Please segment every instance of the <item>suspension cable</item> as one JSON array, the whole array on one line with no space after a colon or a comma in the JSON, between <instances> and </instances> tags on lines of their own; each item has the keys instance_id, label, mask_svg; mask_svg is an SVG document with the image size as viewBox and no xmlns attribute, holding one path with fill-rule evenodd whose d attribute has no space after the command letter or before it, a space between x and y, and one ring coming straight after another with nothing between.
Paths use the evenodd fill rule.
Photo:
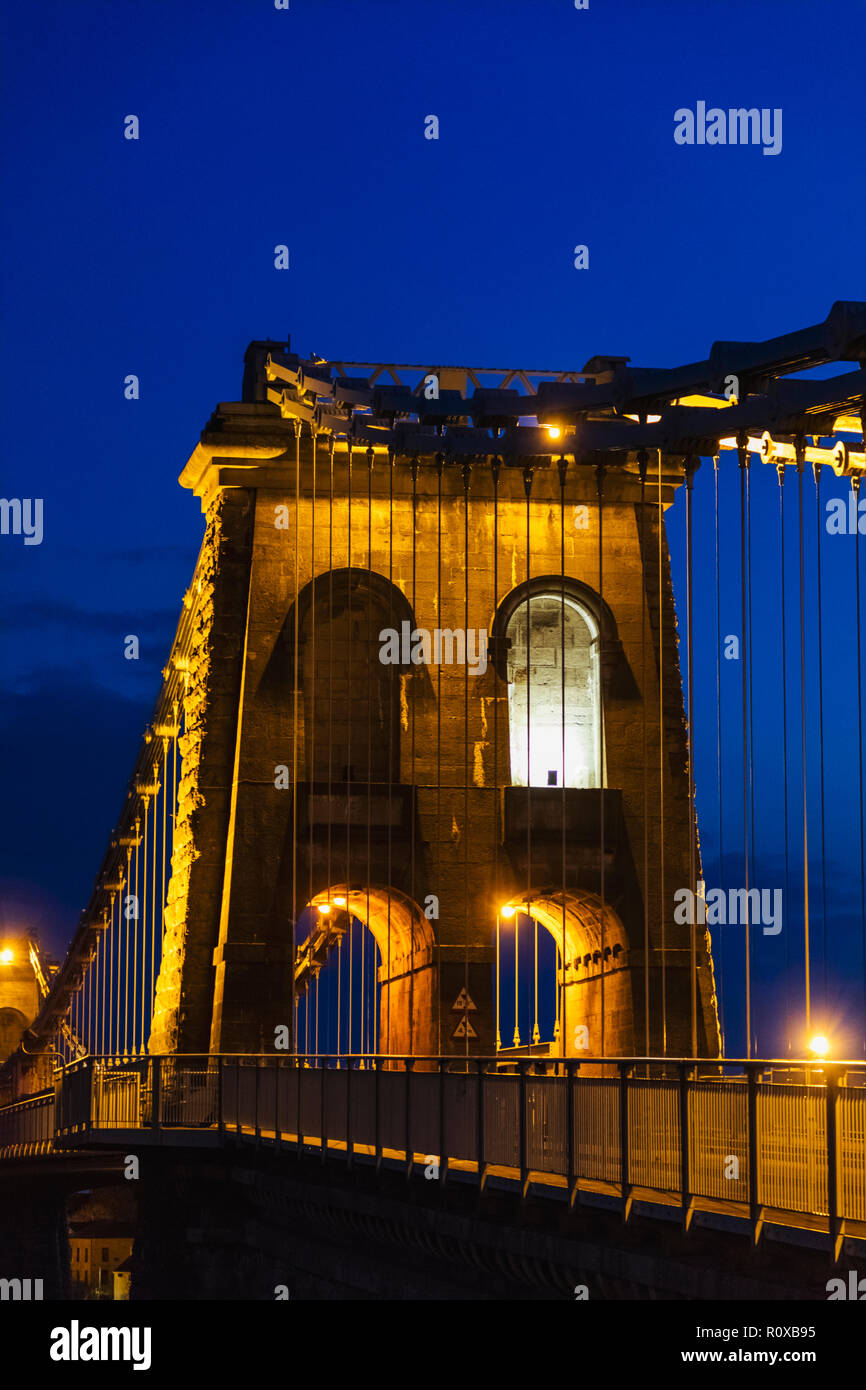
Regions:
<instances>
[{"instance_id":1,"label":"suspension cable","mask_svg":"<svg viewBox=\"0 0 866 1390\"><path fill-rule=\"evenodd\" d=\"M743 840L745 889L745 1002L746 1058L752 1057L751 999L750 904L749 893L750 884L749 827L749 757L748 685L751 677L748 668L747 613L747 545L746 477L749 467L748 441L738 444L740 475L741 606L742 715L743 731Z\"/></svg>"},{"instance_id":2,"label":"suspension cable","mask_svg":"<svg viewBox=\"0 0 866 1390\"><path fill-rule=\"evenodd\" d=\"M308 888L307 899L309 916L308 939L310 943L307 992L305 996L305 1010L309 1013L309 970L313 968L313 944L310 939L317 926L315 915L309 906L314 896L314 816L309 813L313 790L316 779L317 757L316 728L317 708L316 695L317 663L316 602L317 575L316 570L316 500L318 440L318 429L311 422L311 468L312 490L310 509L310 564L309 569L310 621L308 650L310 654L309 675L305 671L304 692L305 709L309 688L309 727L305 716L304 729L305 777L308 789L309 846L308 851ZM315 1047L318 1054L318 971L315 975L316 989ZM331 801L328 797L328 818L330 823ZM331 887L329 878L327 887L329 903Z\"/></svg>"},{"instance_id":3,"label":"suspension cable","mask_svg":"<svg viewBox=\"0 0 866 1390\"><path fill-rule=\"evenodd\" d=\"M857 677L858 761L859 823L861 902L861 933L863 969L862 974L864 993L864 1026L866 1026L866 864L864 844L864 791L863 768L863 712L862 689L860 542L859 509L860 505L861 477L856 473L851 479L854 501L855 533L854 539L855 557L855 620ZM866 1036L864 1036L864 1048L866 1048Z\"/></svg>"},{"instance_id":4,"label":"suspension cable","mask_svg":"<svg viewBox=\"0 0 866 1390\"><path fill-rule=\"evenodd\" d=\"M788 757L787 706L787 662L785 539L784 489L785 462L777 464L779 487L780 515L780 574L782 694L784 830L785 850L785 902L788 903L790 870L789 862ZM792 1055L791 1006L791 932L786 930L786 986L785 990L786 1008L786 1036L788 1056Z\"/></svg>"},{"instance_id":5,"label":"suspension cable","mask_svg":"<svg viewBox=\"0 0 866 1390\"><path fill-rule=\"evenodd\" d=\"M523 472L525 499L525 566L527 599L526 604L526 638L525 649L526 671L526 897L526 911L532 923L530 908L532 896L532 758L531 731L532 665L531 654L532 603L531 588L531 504L530 499L533 475L532 463L526 463ZM515 967L516 977L519 969L517 952L518 934L516 925L515 930ZM517 1010L518 995L516 978L515 999L515 1009ZM519 1023L515 1016L515 1031L519 1036ZM527 1026L528 1037L532 1037L531 1027ZM528 1013L531 1008L531 995L528 1004Z\"/></svg>"},{"instance_id":6,"label":"suspension cable","mask_svg":"<svg viewBox=\"0 0 866 1390\"><path fill-rule=\"evenodd\" d=\"M605 801L606 781L604 729L605 723L604 678L604 646L600 611L598 625L598 780L600 790L599 805L599 825L600 841L599 872L601 910L600 914L601 1032L601 1056L605 1057L606 1025L605 990L606 961L605 952ZM603 604L603 559L604 487L605 469L603 463L596 467L596 477L598 501L598 589L600 610Z\"/></svg>"},{"instance_id":7,"label":"suspension cable","mask_svg":"<svg viewBox=\"0 0 866 1390\"><path fill-rule=\"evenodd\" d=\"M462 852L463 866L463 924L465 948L464 977L464 998L468 1001L469 997L469 866L468 855L469 833L469 642L469 534L471 463L467 460L463 463L462 474L464 493L464 643L464 782ZM464 1052L468 1066L470 1025L468 1012L463 1013Z\"/></svg>"},{"instance_id":8,"label":"suspension cable","mask_svg":"<svg viewBox=\"0 0 866 1390\"><path fill-rule=\"evenodd\" d=\"M686 538L687 572L686 598L687 610L686 637L688 718L689 820L689 863L691 900L692 904L690 942L690 984L691 1056L696 1059L698 1055L697 1012L697 922L696 901L697 894L695 776L694 768L695 746L695 720L693 666L693 561L692 502L694 473L700 461L691 456L686 461L684 470L686 487Z\"/></svg>"},{"instance_id":9,"label":"suspension cable","mask_svg":"<svg viewBox=\"0 0 866 1390\"><path fill-rule=\"evenodd\" d=\"M411 461L412 503L411 572L412 617L414 622L417 609L416 581L417 577L417 482L419 461L416 454ZM406 679L410 698L410 783L413 799L415 794L416 729L415 708L416 691L414 673L409 672ZM416 901L416 814L413 800L410 816L410 897L413 905ZM409 1054L414 1052L414 960L415 938L413 930L410 936L409 1026ZM439 935L439 925L437 916L437 942Z\"/></svg>"},{"instance_id":10,"label":"suspension cable","mask_svg":"<svg viewBox=\"0 0 866 1390\"><path fill-rule=\"evenodd\" d=\"M299 663L300 621L300 514L301 428L300 422L295 422L295 483L293 593L292 667L292 833L291 878L291 929L290 933L292 1048L295 1055L300 1051L298 1044L298 1024L299 1002L295 982L295 965L297 949L298 888L297 833L298 803L298 734L300 687Z\"/></svg>"},{"instance_id":11,"label":"suspension cable","mask_svg":"<svg viewBox=\"0 0 866 1390\"><path fill-rule=\"evenodd\" d=\"M493 868L494 900L496 916L496 966L495 1049L498 1054L501 1046L500 988L501 960L501 905L499 849L499 721L498 717L499 701L498 687L499 675L495 665L500 658L501 650L498 646L494 656L493 733L493 760L494 782L493 815L493 841L494 859ZM498 563L499 541L499 525L498 510L501 461L497 455L492 461L491 468L493 483L493 612L498 615L499 601L499 572Z\"/></svg>"},{"instance_id":12,"label":"suspension cable","mask_svg":"<svg viewBox=\"0 0 866 1390\"><path fill-rule=\"evenodd\" d=\"M562 972L561 983L556 991L556 1015L554 1036L558 1041L560 1051L564 1057L567 1051L566 994L566 971L567 951L566 928L566 886L567 882L566 833L567 813L566 790L566 691L565 668L566 661L565 620L566 595L565 588L565 501L567 461L564 455L558 460L558 469L560 489L560 553L561 575L560 618L560 692L561 714L561 947Z\"/></svg>"},{"instance_id":13,"label":"suspension cable","mask_svg":"<svg viewBox=\"0 0 866 1390\"><path fill-rule=\"evenodd\" d=\"M402 715L402 697L405 678L399 666L396 673L397 687L396 693L397 705L396 712L393 704L395 693L390 684L387 689L386 714L388 722L388 747L387 770L388 801L387 856L387 902L386 949L387 965L384 973L387 990L385 1052L391 1054L391 979L394 969L392 946L393 839L391 807L394 790L394 755L395 711L397 736L399 741ZM394 479L395 457L393 451L389 450L388 457L389 501L388 566L388 621L390 630L394 628L393 532L394 528ZM381 998L377 1001L374 996L374 1022L378 1014L380 1046L381 1042ZM414 936L414 916L410 923L410 957ZM397 768L397 782L401 782L400 767ZM410 978L414 968L414 962L410 959ZM411 909L414 915L414 897Z\"/></svg>"},{"instance_id":14,"label":"suspension cable","mask_svg":"<svg viewBox=\"0 0 866 1390\"><path fill-rule=\"evenodd\" d=\"M660 819L659 852L661 929L661 991L662 1055L666 1057L667 1043L666 973L667 965L666 934L665 869L664 798L664 615L665 608L663 589L663 529L664 525L662 491L661 449L657 453L658 481L658 603L659 625L659 811Z\"/></svg>"},{"instance_id":15,"label":"suspension cable","mask_svg":"<svg viewBox=\"0 0 866 1390\"><path fill-rule=\"evenodd\" d=\"M809 907L807 782L806 727L805 627L804 531L803 512L803 476L805 464L805 443L800 437L797 442L798 505L799 553L800 656L801 726L803 841L804 942L804 951L806 1028L807 1042L811 1037L810 939Z\"/></svg>"},{"instance_id":16,"label":"suspension cable","mask_svg":"<svg viewBox=\"0 0 866 1390\"><path fill-rule=\"evenodd\" d=\"M749 886L755 882L755 845L757 837L754 796L755 792L754 728L753 707L754 672L753 657L752 572L751 525L751 480L750 457L748 455L745 474L746 499L747 569L748 692L748 736L749 758L748 775L749 797ZM756 1022L752 1022L752 1046L754 1051L758 1051L758 1038ZM750 999L751 986L752 950L749 944L747 956L747 967L750 973ZM750 913L750 904L747 908L747 917ZM751 901L747 896L747 905Z\"/></svg>"},{"instance_id":17,"label":"suspension cable","mask_svg":"<svg viewBox=\"0 0 866 1390\"><path fill-rule=\"evenodd\" d=\"M436 877L437 898L441 893L443 881L442 865L441 774L442 759L441 754L441 662L437 667L437 684L436 707L437 712L436 757L437 774L436 781L436 822L437 826ZM444 457L441 452L436 454L437 480L437 596L436 603L437 621L441 625L442 601L442 481ZM439 983L439 997L437 1009L437 1053L442 1055L442 1000L441 929L437 934L437 979Z\"/></svg>"},{"instance_id":18,"label":"suspension cable","mask_svg":"<svg viewBox=\"0 0 866 1390\"><path fill-rule=\"evenodd\" d=\"M348 953L347 1052L350 1058L354 1049L354 1013L353 1002L354 980L354 952L355 920L352 908L351 890L353 881L351 854L351 838L352 822L351 805L353 774L352 759L352 723L351 712L353 632L352 611L353 576L352 571L352 496L353 474L353 445L350 439L348 445L347 548L348 590L348 635L347 668L349 696L345 708L347 738L346 797L346 870L349 949Z\"/></svg>"},{"instance_id":19,"label":"suspension cable","mask_svg":"<svg viewBox=\"0 0 866 1390\"><path fill-rule=\"evenodd\" d=\"M333 575L334 489L334 440L332 435L329 442L328 549L328 733L327 756L328 813L327 846L327 880L329 895L333 884L332 861L333 827L333 694L334 682L333 659L334 609ZM343 931L338 936L338 948L336 1018L336 1042L337 1066L339 1069L342 1046L341 1037L341 968ZM329 1034L331 1022L329 1009Z\"/></svg>"},{"instance_id":20,"label":"suspension cable","mask_svg":"<svg viewBox=\"0 0 866 1390\"><path fill-rule=\"evenodd\" d=\"M368 1011L369 1005L365 963L367 938L370 928L371 829L372 813L372 698L373 682L371 671L367 684L367 804L366 873L366 917L361 933L361 982L362 986L361 1011L361 1068L365 1067L364 1055L369 1049L369 1024ZM368 663L371 661L373 648L372 633L372 480L374 457L374 449L368 448L366 452L367 466L367 636Z\"/></svg>"},{"instance_id":21,"label":"suspension cable","mask_svg":"<svg viewBox=\"0 0 866 1390\"><path fill-rule=\"evenodd\" d=\"M155 757L152 768L154 783L153 806L153 839L151 901L151 946L150 969L150 991L148 1006L151 1024L155 989L155 966L158 935L158 920L156 904L156 889L157 881L156 866L158 843L158 804L160 785L158 778L158 769ZM150 1029L148 1035L148 1051L150 1042Z\"/></svg>"},{"instance_id":22,"label":"suspension cable","mask_svg":"<svg viewBox=\"0 0 866 1390\"><path fill-rule=\"evenodd\" d=\"M818 692L819 791L822 901L822 999L823 1021L827 1020L828 996L827 915L825 825L824 727L823 708L823 646L821 546L822 528L820 489L821 465L817 460L813 465L816 494L816 547L817 593L816 598L817 616Z\"/></svg>"},{"instance_id":23,"label":"suspension cable","mask_svg":"<svg viewBox=\"0 0 866 1390\"><path fill-rule=\"evenodd\" d=\"M648 732L647 709L647 621L648 593L646 567L646 482L648 466L648 451L640 450L638 458L640 486L641 626L642 760L643 871L644 947L644 1010L645 1056L650 1057L650 972L649 967L650 945L649 918L649 848L648 825Z\"/></svg>"},{"instance_id":24,"label":"suspension cable","mask_svg":"<svg viewBox=\"0 0 866 1390\"><path fill-rule=\"evenodd\" d=\"M139 1055L143 1056L145 1051L146 946L149 920L147 902L148 828L148 813L150 797L146 792L142 797L144 845L142 868L142 900L143 908L141 934L141 983L140 1018Z\"/></svg>"},{"instance_id":25,"label":"suspension cable","mask_svg":"<svg viewBox=\"0 0 866 1390\"><path fill-rule=\"evenodd\" d=\"M860 474L853 474L851 480L853 495L853 519L855 523L853 534L853 587L855 595L856 662L858 666L858 787L860 806L860 936L862 940L863 964L863 1021L866 1027L866 871L865 818L863 809L863 665L860 653ZM866 1036L862 1042L866 1049Z\"/></svg>"}]
</instances>

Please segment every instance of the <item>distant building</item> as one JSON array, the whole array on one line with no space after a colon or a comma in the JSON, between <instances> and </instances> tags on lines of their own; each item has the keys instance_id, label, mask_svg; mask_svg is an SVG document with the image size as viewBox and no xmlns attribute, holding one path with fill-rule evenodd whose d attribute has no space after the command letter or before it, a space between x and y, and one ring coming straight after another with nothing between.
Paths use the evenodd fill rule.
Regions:
<instances>
[{"instance_id":1,"label":"distant building","mask_svg":"<svg viewBox=\"0 0 866 1390\"><path fill-rule=\"evenodd\" d=\"M125 1293L118 1295L115 1291L114 1273L129 1261L133 1246L133 1236L128 1228L112 1221L96 1221L84 1223L73 1223L69 1230L72 1295L77 1298L128 1298L128 1279Z\"/></svg>"},{"instance_id":2,"label":"distant building","mask_svg":"<svg viewBox=\"0 0 866 1390\"><path fill-rule=\"evenodd\" d=\"M130 1296L132 1261L130 1257L113 1271L113 1295L114 1301L128 1301Z\"/></svg>"}]
</instances>

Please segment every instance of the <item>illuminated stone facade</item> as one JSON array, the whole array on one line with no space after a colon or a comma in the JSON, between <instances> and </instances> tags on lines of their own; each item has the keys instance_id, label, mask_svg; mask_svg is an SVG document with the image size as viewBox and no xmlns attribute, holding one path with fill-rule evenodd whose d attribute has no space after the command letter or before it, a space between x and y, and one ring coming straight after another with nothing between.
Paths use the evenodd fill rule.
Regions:
<instances>
[{"instance_id":1,"label":"illuminated stone facade","mask_svg":"<svg viewBox=\"0 0 866 1390\"><path fill-rule=\"evenodd\" d=\"M496 489L490 463L439 469L428 459L417 467L414 507L411 463L353 451L316 449L305 428L296 472L294 430L271 405L246 403L220 406L180 480L200 497L207 520L205 545L189 597L196 606L196 638L188 669L179 814L151 1050L255 1051L272 1046L275 1028L291 1023L291 916L314 897L361 884L378 904L399 893L412 918L382 951L380 1047L393 1052L464 1052L452 1004L465 984L477 1005L471 1052L493 1051L492 970L497 912L503 901L523 901L565 947L566 1052L583 1026L594 1054L642 1055L645 1037L644 893L649 905L650 1052L660 1052L663 975L669 1054L689 1052L689 929L673 923L673 892L689 883L689 810L684 713L666 540L659 550L658 495L648 487L642 516L636 467L612 467L604 479L602 593L599 585L599 517L595 469L568 465L564 513L555 461L534 468L527 509L523 469L501 468ZM528 582L555 594L561 581L564 577L594 614L598 630L606 757L604 882L600 870L601 790L593 784L512 786L505 631ZM482 674L457 664L375 666L380 630L407 620L424 629L479 629L490 635L491 658ZM698 932L699 1052L717 1055L718 1032L708 939ZM678 477L662 478L662 504L670 505ZM643 719L650 761L644 805ZM381 947L385 927L369 922ZM665 746L659 759L659 706ZM580 718L595 718L587 699ZM422 910L437 901L439 918Z\"/></svg>"}]
</instances>

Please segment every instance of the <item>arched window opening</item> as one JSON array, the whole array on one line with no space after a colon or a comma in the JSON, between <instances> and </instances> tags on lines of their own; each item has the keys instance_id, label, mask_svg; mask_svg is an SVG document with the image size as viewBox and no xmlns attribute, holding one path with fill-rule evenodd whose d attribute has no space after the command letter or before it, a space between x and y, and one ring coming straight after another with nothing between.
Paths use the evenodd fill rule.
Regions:
<instances>
[{"instance_id":1,"label":"arched window opening","mask_svg":"<svg viewBox=\"0 0 866 1390\"><path fill-rule=\"evenodd\" d=\"M307 777L311 781L349 781L383 783L400 782L400 668L381 661L380 629L398 626L408 606L402 593L374 572L341 570L321 575L305 591L300 608L300 683L303 693Z\"/></svg>"},{"instance_id":2,"label":"arched window opening","mask_svg":"<svg viewBox=\"0 0 866 1390\"><path fill-rule=\"evenodd\" d=\"M27 1026L27 1020L21 1012L11 1007L0 1008L0 1061L4 1060L16 1049Z\"/></svg>"},{"instance_id":3,"label":"arched window opening","mask_svg":"<svg viewBox=\"0 0 866 1390\"><path fill-rule=\"evenodd\" d=\"M549 786L591 788L601 786L600 750L599 627L590 609L566 594L541 593L524 599L512 612L506 631L509 642L507 665L511 768L513 786Z\"/></svg>"}]
</instances>

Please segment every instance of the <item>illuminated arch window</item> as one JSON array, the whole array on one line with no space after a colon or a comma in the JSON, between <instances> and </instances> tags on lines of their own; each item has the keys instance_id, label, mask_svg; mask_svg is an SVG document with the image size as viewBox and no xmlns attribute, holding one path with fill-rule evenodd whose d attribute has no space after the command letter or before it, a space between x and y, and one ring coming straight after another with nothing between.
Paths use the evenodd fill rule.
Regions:
<instances>
[{"instance_id":1,"label":"illuminated arch window","mask_svg":"<svg viewBox=\"0 0 866 1390\"><path fill-rule=\"evenodd\" d=\"M511 779L513 785L593 788L601 786L600 745L599 623L589 606L569 593L537 592L523 598L511 611L505 630L509 642L507 654Z\"/></svg>"}]
</instances>

